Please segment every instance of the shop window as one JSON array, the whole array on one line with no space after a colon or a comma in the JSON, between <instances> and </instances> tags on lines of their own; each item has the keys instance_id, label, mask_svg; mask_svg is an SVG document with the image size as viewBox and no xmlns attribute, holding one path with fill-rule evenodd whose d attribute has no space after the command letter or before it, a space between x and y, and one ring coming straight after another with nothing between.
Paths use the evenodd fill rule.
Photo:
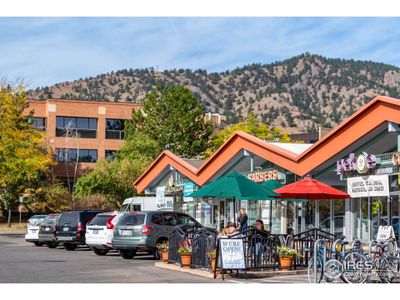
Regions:
<instances>
[{"instance_id":1,"label":"shop window","mask_svg":"<svg viewBox=\"0 0 400 300\"><path fill-rule=\"evenodd\" d=\"M124 137L124 126L125 120L121 119L106 119L106 126L105 133L106 139L123 139Z\"/></svg>"},{"instance_id":2,"label":"shop window","mask_svg":"<svg viewBox=\"0 0 400 300\"><path fill-rule=\"evenodd\" d=\"M56 161L61 162L86 162L93 163L97 161L97 150L91 149L80 149L60 148L56 148Z\"/></svg>"},{"instance_id":3,"label":"shop window","mask_svg":"<svg viewBox=\"0 0 400 300\"><path fill-rule=\"evenodd\" d=\"M97 138L97 118L88 118L72 117L56 116L56 137L65 137L70 130L73 137L76 133L79 138Z\"/></svg>"}]
</instances>

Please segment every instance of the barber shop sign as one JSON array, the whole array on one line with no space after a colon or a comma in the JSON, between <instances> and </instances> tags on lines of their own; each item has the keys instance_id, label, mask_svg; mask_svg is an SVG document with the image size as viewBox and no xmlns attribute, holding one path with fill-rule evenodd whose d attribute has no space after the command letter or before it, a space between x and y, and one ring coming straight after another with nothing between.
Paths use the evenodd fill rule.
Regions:
<instances>
[{"instance_id":1,"label":"barber shop sign","mask_svg":"<svg viewBox=\"0 0 400 300\"><path fill-rule=\"evenodd\" d=\"M372 169L376 167L376 158L374 155L362 152L356 156L354 153L350 153L348 157L337 161L337 175L342 175L346 172L353 172L357 171L359 174L363 174L367 173L369 169Z\"/></svg>"}]
</instances>

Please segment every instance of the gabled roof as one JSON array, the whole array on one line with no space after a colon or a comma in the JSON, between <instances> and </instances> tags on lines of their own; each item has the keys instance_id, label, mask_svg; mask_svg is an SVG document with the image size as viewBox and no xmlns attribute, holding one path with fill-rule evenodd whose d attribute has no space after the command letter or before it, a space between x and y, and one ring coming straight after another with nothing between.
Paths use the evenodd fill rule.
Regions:
<instances>
[{"instance_id":1,"label":"gabled roof","mask_svg":"<svg viewBox=\"0 0 400 300\"><path fill-rule=\"evenodd\" d=\"M400 123L400 100L393 98L382 96L378 96L369 102L314 144L299 154L293 152L243 132L237 132L231 137L209 158L199 167L197 168L175 155L169 151L164 151L160 155L146 171L136 180L135 185L139 193L142 193L158 174L167 167L171 166L197 184L201 186L204 184L239 152L243 149L247 150L271 162L300 176L304 176L334 156L347 147L385 122L390 121L396 123Z\"/></svg>"}]
</instances>

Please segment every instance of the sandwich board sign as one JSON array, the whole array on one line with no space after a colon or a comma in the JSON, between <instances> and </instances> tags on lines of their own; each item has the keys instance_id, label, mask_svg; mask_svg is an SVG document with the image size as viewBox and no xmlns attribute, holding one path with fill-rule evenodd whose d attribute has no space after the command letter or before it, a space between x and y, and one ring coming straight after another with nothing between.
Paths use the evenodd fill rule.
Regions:
<instances>
[{"instance_id":1,"label":"sandwich board sign","mask_svg":"<svg viewBox=\"0 0 400 300\"><path fill-rule=\"evenodd\" d=\"M394 231L392 226L379 226L378 232L377 235L377 240L378 242L382 242L386 241L391 238L395 238L395 236Z\"/></svg>"},{"instance_id":2,"label":"sandwich board sign","mask_svg":"<svg viewBox=\"0 0 400 300\"><path fill-rule=\"evenodd\" d=\"M222 269L237 270L246 268L245 263L243 243L243 239L227 238L220 238L220 243L221 265Z\"/></svg>"}]
</instances>

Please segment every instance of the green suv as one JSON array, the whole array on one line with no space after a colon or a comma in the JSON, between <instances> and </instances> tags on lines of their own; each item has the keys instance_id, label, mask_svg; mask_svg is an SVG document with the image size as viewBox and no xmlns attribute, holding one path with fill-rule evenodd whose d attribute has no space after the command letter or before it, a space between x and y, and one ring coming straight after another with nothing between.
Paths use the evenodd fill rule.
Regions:
<instances>
[{"instance_id":1,"label":"green suv","mask_svg":"<svg viewBox=\"0 0 400 300\"><path fill-rule=\"evenodd\" d=\"M160 259L160 254L155 244L165 241L167 241L175 226L184 224L202 226L197 221L190 216L186 214L178 212L154 211L147 212L128 212L123 214L116 225L114 230L114 234L112 244L113 249L119 250L120 256L126 259L132 259L139 251L153 254L155 259Z\"/></svg>"}]
</instances>

